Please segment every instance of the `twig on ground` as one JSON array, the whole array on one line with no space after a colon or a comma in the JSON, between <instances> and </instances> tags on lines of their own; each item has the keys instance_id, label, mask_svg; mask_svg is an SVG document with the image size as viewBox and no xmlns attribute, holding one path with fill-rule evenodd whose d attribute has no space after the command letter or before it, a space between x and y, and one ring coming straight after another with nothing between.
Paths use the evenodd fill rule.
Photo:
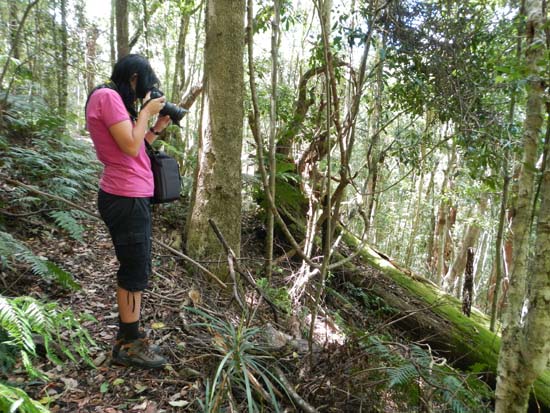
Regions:
<instances>
[{"instance_id":1,"label":"twig on ground","mask_svg":"<svg viewBox=\"0 0 550 413\"><path fill-rule=\"evenodd\" d=\"M231 253L228 253L228 265L230 273L233 283L233 292L235 299L243 311L247 311L247 307L246 307L241 299L238 289L238 285L235 273L233 257Z\"/></svg>"},{"instance_id":2,"label":"twig on ground","mask_svg":"<svg viewBox=\"0 0 550 413\"><path fill-rule=\"evenodd\" d=\"M239 264L234 253L225 240L219 229L213 220L209 219L208 221L226 252L229 255L233 258L233 262L236 270L245 280L249 285L253 287L268 304L271 308L273 313L275 322L278 323L278 319L277 308L275 304L269 299L257 285L251 276L246 272L241 269Z\"/></svg>"}]
</instances>

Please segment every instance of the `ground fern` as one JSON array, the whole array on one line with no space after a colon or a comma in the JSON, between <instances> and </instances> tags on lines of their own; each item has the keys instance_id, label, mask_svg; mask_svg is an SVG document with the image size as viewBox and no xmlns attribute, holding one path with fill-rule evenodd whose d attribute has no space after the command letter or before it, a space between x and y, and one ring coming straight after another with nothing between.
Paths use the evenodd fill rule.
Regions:
<instances>
[{"instance_id":1,"label":"ground fern","mask_svg":"<svg viewBox=\"0 0 550 413\"><path fill-rule=\"evenodd\" d=\"M74 216L73 211L54 211L49 214L54 220L56 224L64 230L74 239L80 242L84 241L83 240L84 227L76 220Z\"/></svg>"},{"instance_id":2,"label":"ground fern","mask_svg":"<svg viewBox=\"0 0 550 413\"><path fill-rule=\"evenodd\" d=\"M28 264L34 273L44 278L54 280L66 289L81 289L80 285L76 282L70 274L60 268L55 264L42 257L36 255L23 243L15 238L10 234L0 230L0 259L5 266L10 267L10 261L13 260Z\"/></svg>"},{"instance_id":3,"label":"ground fern","mask_svg":"<svg viewBox=\"0 0 550 413\"><path fill-rule=\"evenodd\" d=\"M457 413L478 413L489 412L488 403L491 393L490 388L483 382L474 376L470 376L453 369L445 363L445 360L434 358L429 350L416 345L407 346L399 343L384 342L375 336L370 336L366 339L368 352L378 357L385 366L387 378L387 387L407 402L411 406L430 405L432 410ZM470 387L470 382L474 384L476 388Z\"/></svg>"},{"instance_id":4,"label":"ground fern","mask_svg":"<svg viewBox=\"0 0 550 413\"><path fill-rule=\"evenodd\" d=\"M47 413L50 411L39 403L39 402L32 399L21 389L4 384L0 382L0 411L13 413L17 412L22 413Z\"/></svg>"},{"instance_id":5,"label":"ground fern","mask_svg":"<svg viewBox=\"0 0 550 413\"><path fill-rule=\"evenodd\" d=\"M34 335L41 336L46 356L53 362L57 364L62 364L62 355L75 362L80 361L76 358L75 353L91 366L94 364L89 355L89 348L95 344L87 330L81 327L79 319L69 310L60 309L55 303L42 303L30 297L19 297L10 299L0 295L0 330L4 332L5 339L1 344L18 351L25 369L30 376L45 379L44 374L35 367L32 362L37 355ZM88 320L90 316L86 316Z\"/></svg>"}]
</instances>

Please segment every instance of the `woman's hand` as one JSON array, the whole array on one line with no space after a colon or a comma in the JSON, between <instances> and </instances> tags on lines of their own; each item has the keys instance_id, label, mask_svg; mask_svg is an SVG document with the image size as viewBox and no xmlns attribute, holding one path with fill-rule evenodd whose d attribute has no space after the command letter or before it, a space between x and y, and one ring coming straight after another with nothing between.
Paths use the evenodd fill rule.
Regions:
<instances>
[{"instance_id":1,"label":"woman's hand","mask_svg":"<svg viewBox=\"0 0 550 413\"><path fill-rule=\"evenodd\" d=\"M148 92L145 97L141 110L146 112L150 117L154 115L159 113L163 108L165 104L166 100L165 95L158 98L152 99L150 97L150 92Z\"/></svg>"},{"instance_id":2,"label":"woman's hand","mask_svg":"<svg viewBox=\"0 0 550 413\"><path fill-rule=\"evenodd\" d=\"M156 132L161 132L170 124L171 120L170 116L169 115L165 115L163 116L159 116L153 128Z\"/></svg>"}]
</instances>

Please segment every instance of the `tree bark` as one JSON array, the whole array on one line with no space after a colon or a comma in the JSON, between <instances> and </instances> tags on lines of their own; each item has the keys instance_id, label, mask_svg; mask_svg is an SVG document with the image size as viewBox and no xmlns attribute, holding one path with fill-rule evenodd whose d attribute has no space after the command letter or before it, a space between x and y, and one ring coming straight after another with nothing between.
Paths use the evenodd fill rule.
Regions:
<instances>
[{"instance_id":1,"label":"tree bark","mask_svg":"<svg viewBox=\"0 0 550 413\"><path fill-rule=\"evenodd\" d=\"M129 54L130 49L129 46L129 34L128 11L128 0L116 0L115 17L116 15L116 35L117 55L117 59L118 59Z\"/></svg>"},{"instance_id":2,"label":"tree bark","mask_svg":"<svg viewBox=\"0 0 550 413\"><path fill-rule=\"evenodd\" d=\"M381 50L377 53L376 64L376 81L374 84L374 104L371 116L370 126L371 132L371 138L369 147L366 155L368 167L368 175L365 184L364 195L364 203L366 206L366 215L368 219L365 223L367 236L373 223L374 217L376 195L378 180L379 165L381 162L381 147L380 138L381 132L380 127L382 123L383 109L382 105L384 89L384 83L383 79L384 69L384 58L382 57L385 49L385 35L381 40L382 45Z\"/></svg>"},{"instance_id":3,"label":"tree bark","mask_svg":"<svg viewBox=\"0 0 550 413\"><path fill-rule=\"evenodd\" d=\"M111 0L110 22L109 33L110 57L111 67L113 67L116 62L116 48L115 44L116 20L116 0Z\"/></svg>"},{"instance_id":4,"label":"tree bark","mask_svg":"<svg viewBox=\"0 0 550 413\"><path fill-rule=\"evenodd\" d=\"M544 372L550 358L550 170L548 170L548 160L546 166L541 187L542 200L538 216L536 244L536 253L534 258L533 271L529 296L530 305L525 330L525 338L522 350L523 359L529 364L526 374L525 390Z\"/></svg>"},{"instance_id":5,"label":"tree bark","mask_svg":"<svg viewBox=\"0 0 550 413\"><path fill-rule=\"evenodd\" d=\"M17 38L18 24L18 2L13 1L9 3L9 33L10 45L12 50L12 54L15 59L20 59L20 54L19 43Z\"/></svg>"},{"instance_id":6,"label":"tree bark","mask_svg":"<svg viewBox=\"0 0 550 413\"><path fill-rule=\"evenodd\" d=\"M518 183L517 201L512 224L513 242L513 260L507 306L504 313L502 340L503 345L499 357L495 413L512 412L526 412L529 387L541 366L535 366L533 363L544 358L542 354L534 354L545 350L525 341L538 333L529 331L537 325L539 309L544 308L544 300L550 301L550 288L537 293L538 305L533 309L534 313L529 316L529 324L524 327L522 320L522 311L525 303L528 266L528 252L534 176L538 140L543 119L542 108L544 93L543 73L539 63L544 58L546 51L544 33L545 16L541 0L526 0L525 7L527 19L526 35L527 97L526 117L524 122L523 143L523 156ZM548 246L537 243L537 250L544 251ZM535 266L539 268L545 264L544 257L540 257L543 262L538 264L535 260ZM548 331L539 331L540 336L546 336ZM540 277L535 276L535 280L541 284Z\"/></svg>"},{"instance_id":7,"label":"tree bark","mask_svg":"<svg viewBox=\"0 0 550 413\"><path fill-rule=\"evenodd\" d=\"M508 201L508 196L510 179L508 171L508 163L506 160L503 168L504 176L501 202L499 214L499 218L497 234L495 242L495 270L494 282L489 287L489 299L491 307L491 315L490 330L495 332L495 326L497 318L497 307L499 298L500 286L502 279L504 259L503 258L503 242L506 220L506 212ZM492 276L489 280L493 280Z\"/></svg>"},{"instance_id":8,"label":"tree bark","mask_svg":"<svg viewBox=\"0 0 550 413\"><path fill-rule=\"evenodd\" d=\"M180 99L183 92L183 86L186 80L185 74L186 62L186 40L189 28L190 15L186 13L183 13L180 20L179 34L177 47L176 49L175 64L171 97L172 101L177 101Z\"/></svg>"},{"instance_id":9,"label":"tree bark","mask_svg":"<svg viewBox=\"0 0 550 413\"><path fill-rule=\"evenodd\" d=\"M272 59L271 72L270 120L269 141L268 149L269 153L269 181L270 191L275 202L276 200L276 148L275 144L277 132L277 124L278 118L277 114L278 96L277 90L278 88L278 59L279 37L280 30L279 26L280 22L280 4L279 0L274 0L274 15L272 23L271 44L271 55ZM275 222L273 212L269 209L267 212L267 226L266 249L266 273L268 280L271 280L273 259L274 224Z\"/></svg>"},{"instance_id":10,"label":"tree bark","mask_svg":"<svg viewBox=\"0 0 550 413\"><path fill-rule=\"evenodd\" d=\"M97 41L99 37L99 31L97 26L93 25L86 30L86 76L85 74L87 88L87 92L90 93L95 86L96 82L95 77L95 68L97 57Z\"/></svg>"},{"instance_id":11,"label":"tree bark","mask_svg":"<svg viewBox=\"0 0 550 413\"><path fill-rule=\"evenodd\" d=\"M466 316L470 317L472 305L473 297L473 288L474 266L474 248L468 248L466 262L464 278L464 283L462 293L462 311Z\"/></svg>"},{"instance_id":12,"label":"tree bark","mask_svg":"<svg viewBox=\"0 0 550 413\"><path fill-rule=\"evenodd\" d=\"M507 220L506 217L509 206L509 198L511 178L509 166L510 164L510 148L506 147L504 153L502 171L503 169L503 184L497 236L495 242L495 270L494 283L489 285L489 294L491 309L491 320L490 329L494 332L499 309L499 295L503 278L503 274L507 274L506 270L509 268L508 261L511 257L511 254L505 255L504 252L511 249L509 240L504 240L505 229L509 229L506 224ZM519 91L517 87L513 87L511 95L508 117L508 123L510 126L514 124L515 120L516 105ZM519 19L520 23L517 26L516 51L516 61L518 65L521 64L522 57L523 27L523 21ZM525 1L521 0L518 15L521 17L525 12ZM504 303L506 298L504 295L500 300Z\"/></svg>"},{"instance_id":13,"label":"tree bark","mask_svg":"<svg viewBox=\"0 0 550 413\"><path fill-rule=\"evenodd\" d=\"M200 137L194 193L187 231L187 249L192 256L199 258L209 257L218 258L224 263L216 270L221 277L227 277L225 254L223 248L210 228L208 219L213 219L223 233L229 245L238 257L240 250L241 224L241 159L243 111L243 68L244 0L208 0L206 15L206 33L203 100Z\"/></svg>"}]
</instances>

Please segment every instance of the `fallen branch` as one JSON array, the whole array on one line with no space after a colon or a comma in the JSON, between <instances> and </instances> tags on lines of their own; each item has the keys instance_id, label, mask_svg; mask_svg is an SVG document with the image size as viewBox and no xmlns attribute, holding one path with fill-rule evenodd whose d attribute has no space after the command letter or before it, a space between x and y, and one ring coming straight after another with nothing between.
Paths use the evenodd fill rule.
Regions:
<instances>
[{"instance_id":1,"label":"fallen branch","mask_svg":"<svg viewBox=\"0 0 550 413\"><path fill-rule=\"evenodd\" d=\"M318 413L318 410L312 406L299 395L284 374L280 368L276 366L274 369L277 375L280 382L284 387L286 391L293 400L298 406L300 408L304 411L308 413Z\"/></svg>"},{"instance_id":2,"label":"fallen branch","mask_svg":"<svg viewBox=\"0 0 550 413\"><path fill-rule=\"evenodd\" d=\"M101 220L101 218L98 214L94 213L83 207L59 196L41 191L32 186L23 183L8 177L6 175L0 174L5 181L7 183L24 188L28 191L47 198L53 199L66 204L78 210L79 210L96 219ZM183 259L197 267L219 284L223 289L227 288L227 285L211 272L199 263L182 253L162 242L152 238L152 242L171 252L173 254Z\"/></svg>"}]
</instances>

